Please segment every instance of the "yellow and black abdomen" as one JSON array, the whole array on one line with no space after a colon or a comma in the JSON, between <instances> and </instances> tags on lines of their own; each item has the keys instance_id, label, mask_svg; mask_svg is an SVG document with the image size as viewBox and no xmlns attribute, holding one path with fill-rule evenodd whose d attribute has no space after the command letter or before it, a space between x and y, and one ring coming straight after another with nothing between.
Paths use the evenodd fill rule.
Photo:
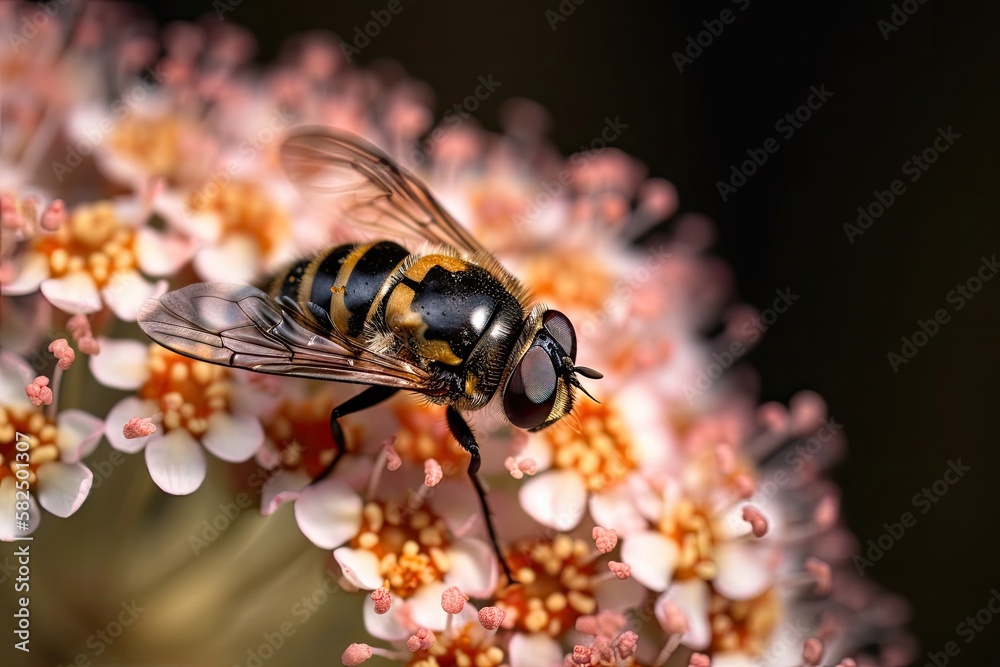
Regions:
<instances>
[{"instance_id":1,"label":"yellow and black abdomen","mask_svg":"<svg viewBox=\"0 0 1000 667\"><path fill-rule=\"evenodd\" d=\"M497 388L507 359L519 333L524 314L519 302L507 287L485 268L453 256L436 254L419 257L404 265L402 272L393 277L391 287L380 309L379 320L412 354L431 363L438 372L449 377L453 389L451 400L462 400L462 408L479 407L487 402Z\"/></svg>"},{"instance_id":2,"label":"yellow and black abdomen","mask_svg":"<svg viewBox=\"0 0 1000 667\"><path fill-rule=\"evenodd\" d=\"M328 313L338 331L353 339L360 340L368 322L388 288L388 279L410 254L406 249L394 242L380 241L366 244L346 244L332 247L314 258L299 260L276 278L271 288L272 297L286 296L303 305L312 302Z\"/></svg>"}]
</instances>

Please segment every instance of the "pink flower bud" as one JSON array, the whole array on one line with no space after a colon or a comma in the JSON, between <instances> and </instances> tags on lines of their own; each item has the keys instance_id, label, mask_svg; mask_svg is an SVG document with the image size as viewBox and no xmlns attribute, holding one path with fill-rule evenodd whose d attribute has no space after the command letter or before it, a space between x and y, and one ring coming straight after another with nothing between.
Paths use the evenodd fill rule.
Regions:
<instances>
[{"instance_id":1,"label":"pink flower bud","mask_svg":"<svg viewBox=\"0 0 1000 667\"><path fill-rule=\"evenodd\" d=\"M33 382L25 387L25 392L32 404L37 407L43 405L51 405L53 398L52 390L48 387L49 379L44 376L37 376Z\"/></svg>"},{"instance_id":2,"label":"pink flower bud","mask_svg":"<svg viewBox=\"0 0 1000 667\"><path fill-rule=\"evenodd\" d=\"M58 366L61 370L65 371L69 369L75 360L75 353L68 343L66 339L62 338L53 341L47 348L58 360Z\"/></svg>"},{"instance_id":3,"label":"pink flower bud","mask_svg":"<svg viewBox=\"0 0 1000 667\"><path fill-rule=\"evenodd\" d=\"M446 613L453 614L457 614L461 612L468 598L462 592L458 587L453 586L446 589L442 594L442 607Z\"/></svg>"},{"instance_id":4,"label":"pink flower bud","mask_svg":"<svg viewBox=\"0 0 1000 667\"><path fill-rule=\"evenodd\" d=\"M689 667L710 667L711 661L709 657L705 654L697 653L693 653L690 659Z\"/></svg>"},{"instance_id":5,"label":"pink flower bud","mask_svg":"<svg viewBox=\"0 0 1000 667\"><path fill-rule=\"evenodd\" d=\"M595 526L592 531L592 536L599 551L606 554L613 550L617 544L618 538L617 533L612 529L606 529L599 526Z\"/></svg>"},{"instance_id":6,"label":"pink flower bud","mask_svg":"<svg viewBox=\"0 0 1000 667\"><path fill-rule=\"evenodd\" d=\"M354 643L347 648L342 655L342 664L348 667L353 667L361 664L367 660L372 656L372 650L369 645L361 643Z\"/></svg>"},{"instance_id":7,"label":"pink flower bud","mask_svg":"<svg viewBox=\"0 0 1000 667\"><path fill-rule=\"evenodd\" d=\"M655 612L662 628L669 634L683 634L687 632L689 628L687 617L676 603L670 600L667 600L656 607Z\"/></svg>"},{"instance_id":8,"label":"pink flower bud","mask_svg":"<svg viewBox=\"0 0 1000 667\"><path fill-rule=\"evenodd\" d=\"M628 579L630 576L631 570L630 566L624 563L614 561L610 561L608 564L610 570L620 580Z\"/></svg>"},{"instance_id":9,"label":"pink flower bud","mask_svg":"<svg viewBox=\"0 0 1000 667\"><path fill-rule=\"evenodd\" d=\"M407 642L407 647L410 652L416 652L422 650L428 650L435 644L436 638L433 632L425 628L419 628L414 635L410 636Z\"/></svg>"},{"instance_id":10,"label":"pink flower bud","mask_svg":"<svg viewBox=\"0 0 1000 667\"><path fill-rule=\"evenodd\" d=\"M810 638L805 642L803 650L803 660L806 665L817 665L821 662L824 649L823 644L818 638Z\"/></svg>"},{"instance_id":11,"label":"pink flower bud","mask_svg":"<svg viewBox=\"0 0 1000 667\"><path fill-rule=\"evenodd\" d=\"M428 487L433 487L440 483L444 475L442 467L436 460L432 458L425 461L424 465L425 477L424 484Z\"/></svg>"},{"instance_id":12,"label":"pink flower bud","mask_svg":"<svg viewBox=\"0 0 1000 667\"><path fill-rule=\"evenodd\" d=\"M392 439L385 445L386 451L386 468L390 471L396 471L402 464L402 460L392 444Z\"/></svg>"},{"instance_id":13,"label":"pink flower bud","mask_svg":"<svg viewBox=\"0 0 1000 667\"><path fill-rule=\"evenodd\" d=\"M383 614L389 611L392 601L391 593L386 588L379 588L372 591L371 595L374 605L374 609L377 614Z\"/></svg>"},{"instance_id":14,"label":"pink flower bud","mask_svg":"<svg viewBox=\"0 0 1000 667\"><path fill-rule=\"evenodd\" d=\"M760 538L767 534L768 530L768 521L760 511L750 505L743 507L742 514L743 519L751 525L754 536Z\"/></svg>"},{"instance_id":15,"label":"pink flower bud","mask_svg":"<svg viewBox=\"0 0 1000 667\"><path fill-rule=\"evenodd\" d=\"M820 559L810 558L805 562L805 569L816 578L816 592L820 595L825 595L829 593L832 588L832 578L830 565Z\"/></svg>"},{"instance_id":16,"label":"pink flower bud","mask_svg":"<svg viewBox=\"0 0 1000 667\"><path fill-rule=\"evenodd\" d=\"M638 635L632 631L626 631L620 635L614 640L613 645L617 650L620 657L624 660L634 655L638 641Z\"/></svg>"},{"instance_id":17,"label":"pink flower bud","mask_svg":"<svg viewBox=\"0 0 1000 667\"><path fill-rule=\"evenodd\" d=\"M81 352L90 355L94 355L99 354L100 350L99 342L93 337L88 335L80 338L76 341Z\"/></svg>"},{"instance_id":18,"label":"pink flower bud","mask_svg":"<svg viewBox=\"0 0 1000 667\"><path fill-rule=\"evenodd\" d=\"M575 645L572 654L572 659L575 664L580 665L591 665L592 652L591 648L583 645Z\"/></svg>"},{"instance_id":19,"label":"pink flower bud","mask_svg":"<svg viewBox=\"0 0 1000 667\"><path fill-rule=\"evenodd\" d=\"M41 216L40 225L43 230L50 232L58 230L60 226L66 222L67 218L64 201L57 199L52 202L46 208Z\"/></svg>"},{"instance_id":20,"label":"pink flower bud","mask_svg":"<svg viewBox=\"0 0 1000 667\"><path fill-rule=\"evenodd\" d=\"M135 439L149 436L156 432L156 427L150 418L145 418L133 417L127 422L123 428L123 434L126 439Z\"/></svg>"},{"instance_id":21,"label":"pink flower bud","mask_svg":"<svg viewBox=\"0 0 1000 667\"><path fill-rule=\"evenodd\" d=\"M500 627L506 615L506 611L494 606L487 606L479 610L478 615L481 625L488 630L495 630Z\"/></svg>"},{"instance_id":22,"label":"pink flower bud","mask_svg":"<svg viewBox=\"0 0 1000 667\"><path fill-rule=\"evenodd\" d=\"M72 316L67 323L67 329L75 340L78 340L80 337L92 335L92 333L89 321L85 315L79 313Z\"/></svg>"}]
</instances>

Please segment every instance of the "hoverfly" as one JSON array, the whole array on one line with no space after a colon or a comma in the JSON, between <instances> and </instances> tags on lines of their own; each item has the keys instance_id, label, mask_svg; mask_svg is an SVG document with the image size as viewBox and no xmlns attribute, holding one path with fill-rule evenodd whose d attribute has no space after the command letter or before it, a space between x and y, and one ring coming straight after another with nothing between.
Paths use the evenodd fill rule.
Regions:
<instances>
[{"instance_id":1,"label":"hoverfly","mask_svg":"<svg viewBox=\"0 0 1000 667\"><path fill-rule=\"evenodd\" d=\"M572 411L575 388L584 391L577 374L597 380L602 374L575 364L577 345L574 328L565 314L532 303L527 291L504 267L442 208L423 183L374 146L358 138L326 128L303 128L285 139L280 151L285 173L304 195L319 195L352 224L387 238L430 243L425 252L415 253L393 240L338 245L292 264L273 279L268 293L252 286L215 283L194 284L145 302L137 319L142 330L160 345L194 359L258 372L368 385L372 385L332 410L329 424L337 450L331 463L315 482L329 474L347 449L339 418L375 405L403 389L421 394L432 402L446 405L447 424L456 441L472 456L467 470L479 498L492 545L509 581L515 581L500 548L478 472L481 448L461 412L478 410L495 401L511 425L534 432L554 424Z\"/></svg>"}]
</instances>

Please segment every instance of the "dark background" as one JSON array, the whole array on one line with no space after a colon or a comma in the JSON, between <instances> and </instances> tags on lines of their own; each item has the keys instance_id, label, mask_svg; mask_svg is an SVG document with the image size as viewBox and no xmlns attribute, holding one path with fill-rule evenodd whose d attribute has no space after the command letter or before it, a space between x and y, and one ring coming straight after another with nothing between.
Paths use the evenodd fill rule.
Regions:
<instances>
[{"instance_id":1,"label":"dark background","mask_svg":"<svg viewBox=\"0 0 1000 667\"><path fill-rule=\"evenodd\" d=\"M1000 645L1000 621L990 624L968 645L956 633L957 624L983 607L1000 583L998 525L996 429L1000 280L990 282L958 312L946 294L978 271L981 257L1000 252L997 219L998 82L997 3L908 2L913 15L885 40L876 22L894 12L889 0L860 3L684 2L633 4L586 0L552 29L544 11L558 11L559 0L452 1L402 0L404 8L356 59L363 65L383 56L397 60L437 93L438 115L473 91L478 76L491 74L503 86L475 112L483 126L497 128L497 111L506 97L531 97L551 110L555 142L568 153L598 135L606 117L618 116L629 126L615 143L677 186L684 211L705 212L719 224L718 253L732 265L742 301L765 308L778 288L789 288L802 299L775 323L749 361L760 370L763 399L785 401L798 389L820 391L850 440L850 456L837 471L848 521L863 543L884 533L883 525L914 509L912 496L942 477L951 459L973 468L865 574L913 601L913 629L926 651L941 651L947 641L958 641L962 651L950 664L975 665L995 656ZM271 60L284 36L321 27L348 37L387 1L336 3L284 0L277 2L241 2L225 19L248 26L260 40L259 61ZM715 184L769 137L777 137L781 149L724 203ZM908 189L869 230L850 243L843 227L898 177ZM886 357L941 307L952 317L911 361L894 372ZM787 141L774 130L775 121L805 102L811 86L825 85L834 96ZM729 7L737 17L681 74L671 57ZM903 163L932 144L941 126L962 136L916 183L901 171ZM211 6L206 0L149 3L160 20L197 18Z\"/></svg>"}]
</instances>

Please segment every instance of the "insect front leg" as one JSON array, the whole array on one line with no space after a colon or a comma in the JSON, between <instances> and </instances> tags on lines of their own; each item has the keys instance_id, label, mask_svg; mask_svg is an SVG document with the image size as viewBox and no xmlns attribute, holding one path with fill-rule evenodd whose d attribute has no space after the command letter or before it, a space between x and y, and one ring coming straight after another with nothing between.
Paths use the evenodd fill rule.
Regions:
<instances>
[{"instance_id":1,"label":"insect front leg","mask_svg":"<svg viewBox=\"0 0 1000 667\"><path fill-rule=\"evenodd\" d=\"M314 484L326 478L334 469L339 461L346 452L346 439L338 420L342 417L374 406L391 397L398 392L400 388L381 386L371 386L333 409L330 418L330 430L336 449L334 457L327 467L310 483Z\"/></svg>"},{"instance_id":2,"label":"insect front leg","mask_svg":"<svg viewBox=\"0 0 1000 667\"><path fill-rule=\"evenodd\" d=\"M468 473L478 496L489 536L496 555L510 584L517 583L500 548L483 486L477 475L481 462L479 446L471 429L455 407L450 405L447 410L447 421L452 434L463 448L470 453L471 457L468 469Z\"/></svg>"}]
</instances>

